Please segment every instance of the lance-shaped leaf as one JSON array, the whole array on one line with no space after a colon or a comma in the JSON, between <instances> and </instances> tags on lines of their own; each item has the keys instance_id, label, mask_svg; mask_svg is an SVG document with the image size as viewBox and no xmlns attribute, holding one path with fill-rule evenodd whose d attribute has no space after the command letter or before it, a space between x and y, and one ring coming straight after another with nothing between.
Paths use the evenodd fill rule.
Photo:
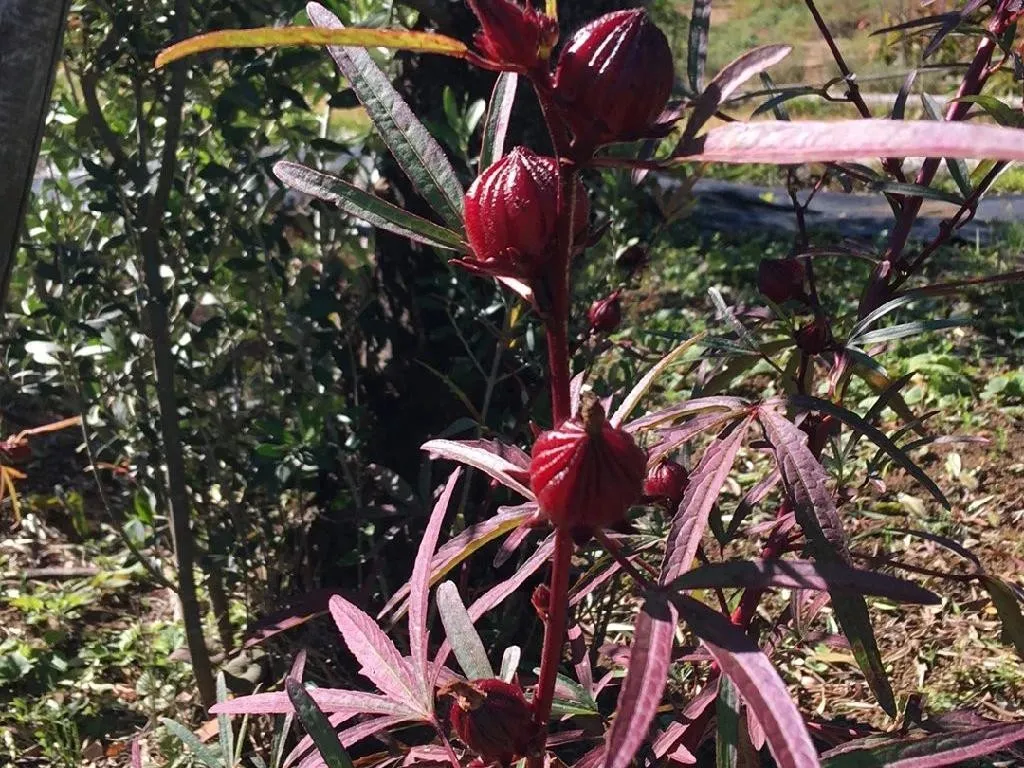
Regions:
<instances>
[{"instance_id":1,"label":"lance-shaped leaf","mask_svg":"<svg viewBox=\"0 0 1024 768\"><path fill-rule=\"evenodd\" d=\"M536 514L538 509L535 502L514 507L504 507L494 516L471 526L444 544L437 552L431 562L430 581L432 585L438 582L453 568L486 544L517 528ZM404 615L407 608L406 602L409 595L409 585L407 584L398 590L378 614L381 618L393 613L392 619L397 619Z\"/></svg>"},{"instance_id":2,"label":"lance-shaped leaf","mask_svg":"<svg viewBox=\"0 0 1024 768\"><path fill-rule=\"evenodd\" d=\"M741 85L759 73L782 60L792 51L792 47L787 45L763 45L743 53L723 68L711 81L694 103L679 146L685 146L716 111Z\"/></svg>"},{"instance_id":3,"label":"lance-shaped leaf","mask_svg":"<svg viewBox=\"0 0 1024 768\"><path fill-rule=\"evenodd\" d=\"M974 158L1017 161L1024 160L1024 134L1021 130L997 126L961 123L865 119L861 120L734 123L714 128L693 142L686 156L667 161L668 165L697 161L702 162L788 164L856 161L879 157L929 157Z\"/></svg>"},{"instance_id":4,"label":"lance-shaped leaf","mask_svg":"<svg viewBox=\"0 0 1024 768\"><path fill-rule=\"evenodd\" d=\"M631 764L634 756L646 738L666 685L677 618L676 609L658 592L648 597L636 622L628 672L618 699L617 714L607 734L604 768L625 768Z\"/></svg>"},{"instance_id":5,"label":"lance-shaped leaf","mask_svg":"<svg viewBox=\"0 0 1024 768\"><path fill-rule=\"evenodd\" d=\"M784 482L796 507L797 519L805 533L817 560L828 563L838 561L849 566L850 558L845 533L829 489L827 473L806 445L806 436L797 426L769 408L763 408L759 417L767 438L774 448ZM866 603L861 595L841 589L830 591L834 614L850 643L854 656L883 709L891 716L896 716L895 698L883 664L871 623Z\"/></svg>"},{"instance_id":6,"label":"lance-shaped leaf","mask_svg":"<svg viewBox=\"0 0 1024 768\"><path fill-rule=\"evenodd\" d=\"M450 459L478 469L531 501L535 498L533 492L525 483L528 476L528 470L518 462L517 456L510 456L506 451L507 447L495 442L481 440L469 441L437 440L427 441L421 448L435 458L440 457Z\"/></svg>"},{"instance_id":7,"label":"lance-shaped leaf","mask_svg":"<svg viewBox=\"0 0 1024 768\"><path fill-rule=\"evenodd\" d=\"M479 171L483 172L505 154L505 141L513 107L516 99L519 74L512 72L501 72L496 80L488 106L484 124L479 165Z\"/></svg>"},{"instance_id":8,"label":"lance-shaped leaf","mask_svg":"<svg viewBox=\"0 0 1024 768\"><path fill-rule=\"evenodd\" d=\"M995 577L986 575L981 577L981 582L992 599L1003 625L1004 632L1007 638L1014 646L1019 657L1024 661L1024 615L1022 615L1021 606L1013 590L1003 581Z\"/></svg>"},{"instance_id":9,"label":"lance-shaped leaf","mask_svg":"<svg viewBox=\"0 0 1024 768\"><path fill-rule=\"evenodd\" d=\"M826 591L838 588L860 593L886 597L899 602L937 605L942 601L936 594L907 580L882 573L854 568L838 562L815 562L804 560L773 560L753 559L727 561L702 565L685 573L668 585L668 589L675 591L716 588L776 588Z\"/></svg>"},{"instance_id":10,"label":"lance-shaped leaf","mask_svg":"<svg viewBox=\"0 0 1024 768\"><path fill-rule=\"evenodd\" d=\"M736 768L738 760L740 733L740 699L735 687L727 677L720 681L716 710L717 719L716 768Z\"/></svg>"},{"instance_id":11,"label":"lance-shaped leaf","mask_svg":"<svg viewBox=\"0 0 1024 768\"><path fill-rule=\"evenodd\" d=\"M742 398L726 396L713 396L692 399L646 415L625 424L623 428L630 433L652 428L683 417L707 411L739 411L750 406L749 402Z\"/></svg>"},{"instance_id":12,"label":"lance-shaped leaf","mask_svg":"<svg viewBox=\"0 0 1024 768\"><path fill-rule=\"evenodd\" d=\"M338 739L344 747L349 747L364 739L374 735L386 729L410 722L409 718L405 718L393 716L382 716L366 720L338 732ZM304 757L314 746L312 738L308 735L301 739L284 760L283 768L289 768L301 759L301 768L319 768L325 764L315 755ZM336 717L332 716L328 718L332 726L337 726Z\"/></svg>"},{"instance_id":13,"label":"lance-shaped leaf","mask_svg":"<svg viewBox=\"0 0 1024 768\"><path fill-rule=\"evenodd\" d=\"M434 507L419 547L410 581L409 618L408 623L410 643L410 651L414 672L423 690L423 694L426 699L432 699L432 689L429 685L427 671L427 661L429 638L427 623L430 586L429 581L431 561L435 552L441 528L457 483L461 473L461 468L457 468L450 476L446 486Z\"/></svg>"},{"instance_id":14,"label":"lance-shaped leaf","mask_svg":"<svg viewBox=\"0 0 1024 768\"><path fill-rule=\"evenodd\" d=\"M718 438L708 446L699 464L690 476L686 491L674 517L666 545L666 549L661 571L661 584L667 584L689 569L695 556L708 522L709 514L728 476L752 420L749 416L737 425L726 435Z\"/></svg>"},{"instance_id":15,"label":"lance-shaped leaf","mask_svg":"<svg viewBox=\"0 0 1024 768\"><path fill-rule=\"evenodd\" d=\"M754 507L766 498L781 480L781 472L777 467L749 490L741 499L730 521L725 534L726 543L734 538L740 527L752 511Z\"/></svg>"},{"instance_id":16,"label":"lance-shaped leaf","mask_svg":"<svg viewBox=\"0 0 1024 768\"><path fill-rule=\"evenodd\" d=\"M931 478L919 467L886 435L858 415L827 400L804 395L796 395L788 398L788 403L798 410L826 413L840 420L856 432L864 436L886 453L896 463L907 471L941 503L948 509L951 505L942 492Z\"/></svg>"},{"instance_id":17,"label":"lance-shaped leaf","mask_svg":"<svg viewBox=\"0 0 1024 768\"><path fill-rule=\"evenodd\" d=\"M168 731L181 741L206 768L223 768L224 763L217 751L206 745L186 726L170 718L162 717L160 721Z\"/></svg>"},{"instance_id":18,"label":"lance-shaped leaf","mask_svg":"<svg viewBox=\"0 0 1024 768\"><path fill-rule=\"evenodd\" d=\"M707 54L711 9L711 0L694 0L689 22L687 56L687 71L690 88L695 95L703 91L703 80Z\"/></svg>"},{"instance_id":19,"label":"lance-shaped leaf","mask_svg":"<svg viewBox=\"0 0 1024 768\"><path fill-rule=\"evenodd\" d=\"M671 598L683 618L712 655L722 671L732 682L741 697L757 718L762 727L770 750L780 768L808 768L819 764L816 752L803 720L785 685L768 659L748 636L725 617L692 598L677 595Z\"/></svg>"},{"instance_id":20,"label":"lance-shaped leaf","mask_svg":"<svg viewBox=\"0 0 1024 768\"><path fill-rule=\"evenodd\" d=\"M890 743L875 747L854 749L840 748L831 752L822 763L822 768L937 768L959 764L992 754L1024 740L1024 723L1002 723L971 730L961 730L921 738Z\"/></svg>"},{"instance_id":21,"label":"lance-shaped leaf","mask_svg":"<svg viewBox=\"0 0 1024 768\"><path fill-rule=\"evenodd\" d=\"M206 51L229 48L266 48L300 46L349 46L390 48L422 53L434 53L463 58L469 49L462 41L440 34L399 29L373 29L367 28L331 29L297 26L281 28L274 27L220 30L192 37L164 49L156 58L155 67L161 68L182 58Z\"/></svg>"},{"instance_id":22,"label":"lance-shaped leaf","mask_svg":"<svg viewBox=\"0 0 1024 768\"><path fill-rule=\"evenodd\" d=\"M374 226L434 247L466 252L468 248L458 233L410 213L367 192L341 179L292 162L282 161L274 165L274 174L288 187L335 205L341 210Z\"/></svg>"},{"instance_id":23,"label":"lance-shaped leaf","mask_svg":"<svg viewBox=\"0 0 1024 768\"><path fill-rule=\"evenodd\" d=\"M372 714L417 717L417 712L385 696L357 691L334 689L314 688L308 692L323 711L341 716L339 723L361 714ZM294 712L293 703L287 692L260 693L220 702L209 710L213 714L243 715L248 714L286 714Z\"/></svg>"},{"instance_id":24,"label":"lance-shaped leaf","mask_svg":"<svg viewBox=\"0 0 1024 768\"><path fill-rule=\"evenodd\" d=\"M657 362L634 386L626 396L609 420L612 426L619 427L629 416L653 385L657 378L670 366L679 359L692 347L705 336L701 333L683 342Z\"/></svg>"},{"instance_id":25,"label":"lance-shaped leaf","mask_svg":"<svg viewBox=\"0 0 1024 768\"><path fill-rule=\"evenodd\" d=\"M431 719L433 708L433 697L426 694L420 680L413 680L408 666L390 638L381 630L371 617L340 596L335 596L330 599L329 609L347 646L361 666L360 672L391 698L421 713L425 719Z\"/></svg>"},{"instance_id":26,"label":"lance-shaped leaf","mask_svg":"<svg viewBox=\"0 0 1024 768\"><path fill-rule=\"evenodd\" d=\"M701 415L688 421L680 426L655 431L656 439L648 445L648 466L655 467L662 459L702 433L709 432L727 422L735 420L741 413L728 412L714 412Z\"/></svg>"},{"instance_id":27,"label":"lance-shaped leaf","mask_svg":"<svg viewBox=\"0 0 1024 768\"><path fill-rule=\"evenodd\" d=\"M461 229L464 193L455 171L438 143L429 133L364 49L333 45L329 50L398 163L420 194L451 227ZM342 32L341 24L337 17L318 3L308 3L307 12L312 23L326 31Z\"/></svg>"},{"instance_id":28,"label":"lance-shaped leaf","mask_svg":"<svg viewBox=\"0 0 1024 768\"><path fill-rule=\"evenodd\" d=\"M482 640L477 632L454 583L447 581L439 585L436 593L438 610L445 628L448 642L451 646L462 669L468 679L494 678L494 673L487 656Z\"/></svg>"},{"instance_id":29,"label":"lance-shaped leaf","mask_svg":"<svg viewBox=\"0 0 1024 768\"><path fill-rule=\"evenodd\" d=\"M290 699L301 722L313 740L327 768L354 768L351 760L341 743L336 732L314 700L306 691L300 681L290 677L285 682L287 694Z\"/></svg>"}]
</instances>

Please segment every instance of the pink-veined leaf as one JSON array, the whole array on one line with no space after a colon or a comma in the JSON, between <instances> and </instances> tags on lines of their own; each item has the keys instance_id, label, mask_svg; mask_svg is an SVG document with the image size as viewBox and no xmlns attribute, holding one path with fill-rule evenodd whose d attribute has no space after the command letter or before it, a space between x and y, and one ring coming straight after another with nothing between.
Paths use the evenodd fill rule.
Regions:
<instances>
[{"instance_id":1,"label":"pink-veined leaf","mask_svg":"<svg viewBox=\"0 0 1024 768\"><path fill-rule=\"evenodd\" d=\"M479 168L480 172L484 171L505 154L505 141L513 107L516 99L519 75L513 72L501 72L497 78L492 92L484 122Z\"/></svg>"},{"instance_id":2,"label":"pink-veined leaf","mask_svg":"<svg viewBox=\"0 0 1024 768\"><path fill-rule=\"evenodd\" d=\"M753 641L725 617L697 601L685 596L672 596L672 600L689 626L708 649L724 674L731 680L747 706L753 710L764 731L769 748L779 768L812 768L819 765L817 754L801 715L774 667Z\"/></svg>"},{"instance_id":3,"label":"pink-veined leaf","mask_svg":"<svg viewBox=\"0 0 1024 768\"><path fill-rule=\"evenodd\" d=\"M806 444L806 435L797 426L769 407L759 410L759 418L767 436L775 451L784 482L796 507L796 516L808 540L816 559L826 563L837 561L848 566L851 562L845 533L828 486L828 475ZM896 702L876 640L866 602L862 596L844 589L832 591L832 605L836 618L850 642L853 653L880 705L891 716L896 717Z\"/></svg>"},{"instance_id":4,"label":"pink-veined leaf","mask_svg":"<svg viewBox=\"0 0 1024 768\"><path fill-rule=\"evenodd\" d=\"M690 154L668 161L668 165L691 162L794 164L817 162L847 162L882 157L930 157L1024 161L1024 134L1018 129L960 122L896 121L877 119L858 120L733 123L712 129L702 137L695 140Z\"/></svg>"},{"instance_id":5,"label":"pink-veined leaf","mask_svg":"<svg viewBox=\"0 0 1024 768\"><path fill-rule=\"evenodd\" d=\"M307 691L322 710L329 713L346 715L346 719L361 714L400 715L408 717L418 717L417 712L401 705L388 697L364 692L339 689L312 688ZM228 714L232 715L257 714L286 714L295 712L287 693L283 692L258 693L221 702L210 708L210 714Z\"/></svg>"},{"instance_id":6,"label":"pink-veined leaf","mask_svg":"<svg viewBox=\"0 0 1024 768\"><path fill-rule=\"evenodd\" d=\"M622 428L631 433L659 426L667 422L698 413L717 410L724 411L739 411L750 406L749 402L742 398L725 396L713 396L697 398L650 413L625 424Z\"/></svg>"},{"instance_id":7,"label":"pink-veined leaf","mask_svg":"<svg viewBox=\"0 0 1024 768\"><path fill-rule=\"evenodd\" d=\"M330 599L329 609L346 644L361 666L361 673L373 682L385 694L419 712L426 719L430 719L433 711L433 697L424 693L423 686L411 678L408 666L394 644L369 615L339 595Z\"/></svg>"},{"instance_id":8,"label":"pink-veined leaf","mask_svg":"<svg viewBox=\"0 0 1024 768\"><path fill-rule=\"evenodd\" d=\"M741 526L757 504L764 500L781 481L781 473L779 469L775 469L747 491L740 501L730 520L725 536L727 542L733 539Z\"/></svg>"},{"instance_id":9,"label":"pink-veined leaf","mask_svg":"<svg viewBox=\"0 0 1024 768\"><path fill-rule=\"evenodd\" d=\"M494 568L499 568L505 564L529 536L531 532L530 528L526 526L522 526L507 537L495 555L494 559L492 564Z\"/></svg>"},{"instance_id":10,"label":"pink-veined leaf","mask_svg":"<svg viewBox=\"0 0 1024 768\"><path fill-rule=\"evenodd\" d=\"M536 514L537 506L534 502L516 506L500 508L497 514L466 529L440 547L431 562L430 581L431 585L438 583L453 568L486 544L517 528ZM392 614L392 619L396 620L404 614L407 608L406 602L409 594L409 585L405 584L391 598L377 616L382 617Z\"/></svg>"},{"instance_id":11,"label":"pink-veined leaf","mask_svg":"<svg viewBox=\"0 0 1024 768\"><path fill-rule=\"evenodd\" d=\"M616 715L606 737L606 754L603 768L627 768L641 745L646 739L666 685L677 618L676 610L661 594L653 593L647 599L635 625L629 668L619 696Z\"/></svg>"},{"instance_id":12,"label":"pink-veined leaf","mask_svg":"<svg viewBox=\"0 0 1024 768\"><path fill-rule=\"evenodd\" d=\"M375 29L367 28L327 29L312 27L297 26L279 28L273 27L219 30L195 36L165 48L157 57L155 65L159 69L179 59L199 53L226 48L269 48L291 46L323 46L378 47L407 50L412 52L441 54L461 58L467 53L467 46L459 40L435 33L414 31L403 29Z\"/></svg>"},{"instance_id":13,"label":"pink-veined leaf","mask_svg":"<svg viewBox=\"0 0 1024 768\"><path fill-rule=\"evenodd\" d=\"M411 721L407 718L388 716L383 716L364 721L346 728L338 733L338 737L343 747L347 748L361 741L382 731ZM283 768L288 768L299 760L304 760L299 765L303 768L313 768L313 766L325 766L321 758L318 763L319 754L310 755L303 759L304 755L314 746L312 739L307 736L300 741L286 759Z\"/></svg>"},{"instance_id":14,"label":"pink-veined leaf","mask_svg":"<svg viewBox=\"0 0 1024 768\"><path fill-rule=\"evenodd\" d=\"M838 562L815 562L804 560L753 560L736 560L705 564L686 572L668 585L668 589L675 591L716 588L766 588L803 589L823 591L839 588L861 593L886 597L899 602L935 605L941 602L939 596L910 581L874 571L861 570Z\"/></svg>"},{"instance_id":15,"label":"pink-veined leaf","mask_svg":"<svg viewBox=\"0 0 1024 768\"><path fill-rule=\"evenodd\" d=\"M496 442L483 440L459 441L436 439L427 442L420 448L435 458L441 457L462 463L480 470L489 476L528 499L533 501L534 495L532 491L525 483L528 477L528 458L526 468L513 460L518 457L519 449L514 449L517 453L509 453L510 447Z\"/></svg>"},{"instance_id":16,"label":"pink-veined leaf","mask_svg":"<svg viewBox=\"0 0 1024 768\"><path fill-rule=\"evenodd\" d=\"M991 754L1024 740L1024 723L1016 722L993 725L973 730L954 731L916 739L890 743L875 747L855 749L840 748L827 754L821 768L936 768L958 764Z\"/></svg>"},{"instance_id":17,"label":"pink-veined leaf","mask_svg":"<svg viewBox=\"0 0 1024 768\"><path fill-rule=\"evenodd\" d=\"M619 427L632 412L651 388L659 376L670 366L678 360L699 341L703 339L706 334L702 332L680 344L657 362L633 387L623 400L609 420L612 426Z\"/></svg>"},{"instance_id":18,"label":"pink-veined leaf","mask_svg":"<svg viewBox=\"0 0 1024 768\"><path fill-rule=\"evenodd\" d=\"M427 673L427 662L429 638L427 623L430 586L429 582L430 564L435 553L440 532L454 491L461 474L461 468L457 468L451 474L443 491L433 509L417 553L410 582L410 589L408 630L410 639L410 652L414 673L421 685L425 697L432 698Z\"/></svg>"},{"instance_id":19,"label":"pink-veined leaf","mask_svg":"<svg viewBox=\"0 0 1024 768\"><path fill-rule=\"evenodd\" d=\"M699 464L692 473L684 496L673 519L667 542L661 570L661 584L668 584L690 568L708 523L709 514L722 489L752 421L751 416L736 425L728 435L719 437L708 446Z\"/></svg>"},{"instance_id":20,"label":"pink-veined leaf","mask_svg":"<svg viewBox=\"0 0 1024 768\"><path fill-rule=\"evenodd\" d=\"M725 411L716 411L699 415L679 426L665 428L653 431L655 438L648 446L648 466L653 468L664 458L695 438L741 416L743 412Z\"/></svg>"},{"instance_id":21,"label":"pink-veined leaf","mask_svg":"<svg viewBox=\"0 0 1024 768\"><path fill-rule=\"evenodd\" d=\"M696 764L697 760L693 753L698 749L710 720L718 694L719 678L717 671L703 686L699 692L689 701L675 722L671 723L652 745L652 750L655 756L660 759L669 756L672 761L688 765Z\"/></svg>"}]
</instances>

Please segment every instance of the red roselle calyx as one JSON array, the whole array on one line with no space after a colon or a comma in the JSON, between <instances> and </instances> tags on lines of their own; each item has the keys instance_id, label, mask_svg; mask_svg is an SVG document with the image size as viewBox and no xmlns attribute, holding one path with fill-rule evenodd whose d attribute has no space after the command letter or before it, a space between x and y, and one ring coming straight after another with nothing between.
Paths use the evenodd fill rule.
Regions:
<instances>
[{"instance_id":1,"label":"red roselle calyx","mask_svg":"<svg viewBox=\"0 0 1024 768\"><path fill-rule=\"evenodd\" d=\"M548 586L541 584L534 589L531 598L531 603L538 615L542 621L547 621L550 607L551 594Z\"/></svg>"},{"instance_id":2,"label":"red roselle calyx","mask_svg":"<svg viewBox=\"0 0 1024 768\"><path fill-rule=\"evenodd\" d=\"M829 349L833 340L830 326L826 318L819 317L797 330L796 336L797 346L804 352L811 355L821 354Z\"/></svg>"},{"instance_id":3,"label":"red roselle calyx","mask_svg":"<svg viewBox=\"0 0 1024 768\"><path fill-rule=\"evenodd\" d=\"M441 689L440 695L452 697L453 704L449 713L453 729L463 742L486 761L506 766L533 751L537 733L532 717L532 709L519 686L496 679L479 679L468 682L454 681Z\"/></svg>"},{"instance_id":4,"label":"red roselle calyx","mask_svg":"<svg viewBox=\"0 0 1024 768\"><path fill-rule=\"evenodd\" d=\"M616 330L622 321L622 313L620 295L620 291L615 291L606 298L595 301L591 306L588 312L588 319L591 330L596 333L610 333Z\"/></svg>"},{"instance_id":5,"label":"red roselle calyx","mask_svg":"<svg viewBox=\"0 0 1024 768\"><path fill-rule=\"evenodd\" d=\"M688 483L689 477L685 468L677 462L666 459L650 470L644 483L643 493L645 497L665 504L668 508L673 510L677 508L683 497Z\"/></svg>"},{"instance_id":6,"label":"red roselle calyx","mask_svg":"<svg viewBox=\"0 0 1024 768\"><path fill-rule=\"evenodd\" d=\"M805 278L805 268L803 262L797 259L763 259L759 265L758 272L758 288L761 294L776 304L782 304L790 300L803 300L805 296L804 284Z\"/></svg>"},{"instance_id":7,"label":"red roselle calyx","mask_svg":"<svg viewBox=\"0 0 1024 768\"><path fill-rule=\"evenodd\" d=\"M552 256L557 225L558 163L554 158L538 156L527 148L518 147L478 176L467 192L465 202L465 225L467 237L477 262L487 271L523 278L536 277ZM578 181L574 219L578 240L588 227L589 205L585 189Z\"/></svg>"},{"instance_id":8,"label":"red roselle calyx","mask_svg":"<svg viewBox=\"0 0 1024 768\"><path fill-rule=\"evenodd\" d=\"M656 124L669 99L674 81L674 69L671 50L665 36L641 8L606 14L588 24L575 33L560 55L555 75L554 90L556 100L563 110L578 142L589 147L664 134L666 127Z\"/></svg>"},{"instance_id":9,"label":"red roselle calyx","mask_svg":"<svg viewBox=\"0 0 1024 768\"><path fill-rule=\"evenodd\" d=\"M641 497L646 469L646 452L639 448L628 433L607 423L603 409L594 396L584 398L578 419L567 420L555 429L543 433L534 444L530 469L530 483L543 513L556 527L567 528L577 537L590 535L594 530L613 526L624 521L627 508Z\"/></svg>"},{"instance_id":10,"label":"red roselle calyx","mask_svg":"<svg viewBox=\"0 0 1024 768\"><path fill-rule=\"evenodd\" d=\"M482 28L473 39L476 47L483 57L499 69L524 72L533 70L549 59L551 52L558 40L558 26L556 21L545 14L534 9L528 1L526 7L513 0L467 0L469 6L480 22Z\"/></svg>"}]
</instances>

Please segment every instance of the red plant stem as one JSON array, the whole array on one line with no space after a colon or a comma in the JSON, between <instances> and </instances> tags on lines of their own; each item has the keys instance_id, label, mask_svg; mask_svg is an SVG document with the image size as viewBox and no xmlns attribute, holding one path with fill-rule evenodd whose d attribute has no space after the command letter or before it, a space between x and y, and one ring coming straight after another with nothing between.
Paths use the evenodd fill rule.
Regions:
<instances>
[{"instance_id":1,"label":"red plant stem","mask_svg":"<svg viewBox=\"0 0 1024 768\"><path fill-rule=\"evenodd\" d=\"M623 552L621 545L601 530L594 533L596 539L614 559L622 569L626 573L639 585L648 591L656 586L649 578L637 570ZM652 574L656 579L658 574Z\"/></svg>"},{"instance_id":2,"label":"red plant stem","mask_svg":"<svg viewBox=\"0 0 1024 768\"><path fill-rule=\"evenodd\" d=\"M744 592L739 604L732 614L731 619L733 624L746 630L749 626L756 612L761 599L766 589L747 588ZM765 560L773 560L779 558L786 551L788 540L785 536L770 535L761 554L761 558ZM787 496L779 506L776 520L782 520L792 511L791 502Z\"/></svg>"},{"instance_id":3,"label":"red plant stem","mask_svg":"<svg viewBox=\"0 0 1024 768\"><path fill-rule=\"evenodd\" d=\"M555 545L552 562L548 616L545 631L539 677L533 700L533 718L538 730L537 743L544 744L554 694L556 679L566 635L567 624L569 577L574 546L570 531L560 527L555 534ZM528 764L529 768L539 768L543 763L543 757L531 757Z\"/></svg>"},{"instance_id":4,"label":"red plant stem","mask_svg":"<svg viewBox=\"0 0 1024 768\"><path fill-rule=\"evenodd\" d=\"M556 237L557 252L554 256L548 279L550 306L545 320L547 339L553 424L557 426L571 416L568 335L569 291L569 276L575 227L574 216L576 200L576 168L572 165L564 165L560 168L557 210L558 229Z\"/></svg>"}]
</instances>

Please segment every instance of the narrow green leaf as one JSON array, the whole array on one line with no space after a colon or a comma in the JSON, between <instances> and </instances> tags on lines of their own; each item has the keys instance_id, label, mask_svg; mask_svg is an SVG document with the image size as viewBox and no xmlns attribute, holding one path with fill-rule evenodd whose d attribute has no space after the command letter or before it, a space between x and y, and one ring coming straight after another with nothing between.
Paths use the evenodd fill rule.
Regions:
<instances>
[{"instance_id":1,"label":"narrow green leaf","mask_svg":"<svg viewBox=\"0 0 1024 768\"><path fill-rule=\"evenodd\" d=\"M222 755L226 756L228 760L233 760L234 753L233 738L233 734L229 715L225 714L219 714L217 718L221 751ZM227 701L228 695L224 673L222 670L218 672L216 680L216 694L217 702L220 703Z\"/></svg>"},{"instance_id":2,"label":"narrow green leaf","mask_svg":"<svg viewBox=\"0 0 1024 768\"><path fill-rule=\"evenodd\" d=\"M518 85L518 74L511 72L501 72L496 80L487 109L484 125L479 166L479 171L483 172L504 155L506 136L512 110L516 98Z\"/></svg>"},{"instance_id":3,"label":"narrow green leaf","mask_svg":"<svg viewBox=\"0 0 1024 768\"><path fill-rule=\"evenodd\" d=\"M351 759L343 747L336 732L327 718L299 681L289 676L285 682L286 690L300 720L312 739L327 768L354 768Z\"/></svg>"},{"instance_id":4,"label":"narrow green leaf","mask_svg":"<svg viewBox=\"0 0 1024 768\"><path fill-rule=\"evenodd\" d=\"M154 64L158 69L184 57L211 50L227 48L269 48L287 46L317 46L334 45L393 48L423 53L441 54L463 58L467 52L467 46L460 41L440 34L399 29L320 29L308 27L265 28L220 30L199 35L177 43L161 51Z\"/></svg>"},{"instance_id":5,"label":"narrow green leaf","mask_svg":"<svg viewBox=\"0 0 1024 768\"><path fill-rule=\"evenodd\" d=\"M914 321L874 330L862 334L857 340L858 345L862 346L870 344L879 343L917 336L926 333L951 328L969 326L972 322L971 318L963 317L954 317L954 318L930 320L926 321Z\"/></svg>"},{"instance_id":6,"label":"narrow green leaf","mask_svg":"<svg viewBox=\"0 0 1024 768\"><path fill-rule=\"evenodd\" d=\"M995 577L984 575L981 580L983 585L991 597L1002 623L1006 637L1012 642L1019 657L1024 661L1024 617L1021 610L1021 605L1013 591L1006 583Z\"/></svg>"},{"instance_id":7,"label":"narrow green leaf","mask_svg":"<svg viewBox=\"0 0 1024 768\"><path fill-rule=\"evenodd\" d=\"M878 320L891 312L912 302L920 298L908 292L893 299L883 304L872 311L856 323L850 333L849 338L850 342L854 342L869 328Z\"/></svg>"},{"instance_id":8,"label":"narrow green leaf","mask_svg":"<svg viewBox=\"0 0 1024 768\"><path fill-rule=\"evenodd\" d=\"M454 583L449 580L438 586L436 593L437 606L451 647L463 671L468 679L482 679L495 677L484 646L480 637Z\"/></svg>"},{"instance_id":9,"label":"narrow green leaf","mask_svg":"<svg viewBox=\"0 0 1024 768\"><path fill-rule=\"evenodd\" d=\"M896 194L944 202L958 206L963 205L965 201L963 196L926 186L911 183L884 181L869 183L868 187L871 191L889 194Z\"/></svg>"},{"instance_id":10,"label":"narrow green leaf","mask_svg":"<svg viewBox=\"0 0 1024 768\"><path fill-rule=\"evenodd\" d=\"M456 173L437 141L433 138L392 85L390 80L364 49L334 45L329 49L339 68L347 79L400 166L417 190L438 214L453 228L461 229L464 193ZM344 29L336 16L319 4L310 3L307 10L311 20L317 27L332 31Z\"/></svg>"},{"instance_id":11,"label":"narrow green leaf","mask_svg":"<svg viewBox=\"0 0 1024 768\"><path fill-rule=\"evenodd\" d=\"M723 677L720 681L716 708L717 718L716 768L736 768L738 759L738 749L740 733L740 701L734 685L728 677Z\"/></svg>"},{"instance_id":12,"label":"narrow green leaf","mask_svg":"<svg viewBox=\"0 0 1024 768\"><path fill-rule=\"evenodd\" d=\"M843 590L830 591L832 608L836 619L843 633L849 641L854 657L863 673L883 710L892 717L896 717L897 712L894 694L883 663L871 622L867 604L863 596L856 593Z\"/></svg>"},{"instance_id":13,"label":"narrow green leaf","mask_svg":"<svg viewBox=\"0 0 1024 768\"><path fill-rule=\"evenodd\" d=\"M962 195L966 198L971 195L970 174L963 159L951 158L945 158L945 162L950 173ZM941 109L935 99L926 93L922 93L921 98L925 113L933 120L944 120Z\"/></svg>"},{"instance_id":14,"label":"narrow green leaf","mask_svg":"<svg viewBox=\"0 0 1024 768\"><path fill-rule=\"evenodd\" d=\"M191 730L182 724L172 719L163 717L159 721L193 753L196 758L208 768L225 768L225 762L209 747L203 744Z\"/></svg>"},{"instance_id":15,"label":"narrow green leaf","mask_svg":"<svg viewBox=\"0 0 1024 768\"><path fill-rule=\"evenodd\" d=\"M999 124L1003 126L1018 128L1024 127L1024 112L1014 109L993 96L989 95L971 95L961 97L953 100L959 102L976 104L986 112Z\"/></svg>"}]
</instances>

